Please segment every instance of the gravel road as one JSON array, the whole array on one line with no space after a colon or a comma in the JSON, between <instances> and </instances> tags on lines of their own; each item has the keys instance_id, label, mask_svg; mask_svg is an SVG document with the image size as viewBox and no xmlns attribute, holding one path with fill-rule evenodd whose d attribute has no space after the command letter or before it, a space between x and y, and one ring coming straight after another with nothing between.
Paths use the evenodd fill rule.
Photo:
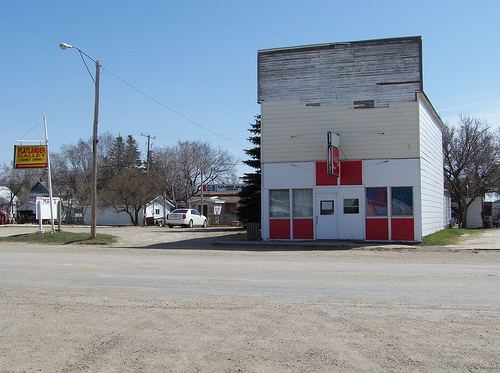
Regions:
<instances>
[{"instance_id":1,"label":"gravel road","mask_svg":"<svg viewBox=\"0 0 500 373\"><path fill-rule=\"evenodd\" d=\"M76 245L47 246L0 243L0 372L157 372L210 372L401 371L500 371L500 251L494 251L323 251L245 251L238 247L227 250L160 249L158 239L151 232L150 241L143 246L137 236L112 247L92 247ZM499 231L495 231L486 240L499 239ZM194 247L209 237L197 237ZM481 242L474 236L474 248L480 248Z\"/></svg>"}]
</instances>

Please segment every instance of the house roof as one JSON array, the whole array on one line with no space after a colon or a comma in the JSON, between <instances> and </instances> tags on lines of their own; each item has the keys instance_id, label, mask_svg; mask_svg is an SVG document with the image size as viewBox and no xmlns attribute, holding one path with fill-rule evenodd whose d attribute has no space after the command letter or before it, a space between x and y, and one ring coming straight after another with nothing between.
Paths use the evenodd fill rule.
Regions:
<instances>
[{"instance_id":1,"label":"house roof","mask_svg":"<svg viewBox=\"0 0 500 373\"><path fill-rule=\"evenodd\" d=\"M31 192L31 194L48 195L49 193L48 189L39 181L32 187Z\"/></svg>"}]
</instances>

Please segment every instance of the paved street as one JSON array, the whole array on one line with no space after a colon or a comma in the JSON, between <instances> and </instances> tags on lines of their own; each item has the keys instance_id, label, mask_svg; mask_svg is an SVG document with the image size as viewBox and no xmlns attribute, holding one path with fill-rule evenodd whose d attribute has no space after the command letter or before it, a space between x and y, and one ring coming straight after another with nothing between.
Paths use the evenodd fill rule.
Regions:
<instances>
[{"instance_id":1,"label":"paved street","mask_svg":"<svg viewBox=\"0 0 500 373\"><path fill-rule=\"evenodd\" d=\"M109 247L75 245L43 246L1 242L0 250L0 371L244 371L301 371L386 370L495 371L500 364L500 251L426 250L371 251L367 250L332 251L248 251L238 247L229 247L225 250L205 250L198 244L197 250L162 248L153 231L143 231L151 241L141 247L137 237ZM160 231L161 238L168 235L203 235L207 232ZM487 240L498 239L499 230L488 232ZM481 246L480 238L474 237L474 246ZM216 231L200 241L223 233Z\"/></svg>"}]
</instances>

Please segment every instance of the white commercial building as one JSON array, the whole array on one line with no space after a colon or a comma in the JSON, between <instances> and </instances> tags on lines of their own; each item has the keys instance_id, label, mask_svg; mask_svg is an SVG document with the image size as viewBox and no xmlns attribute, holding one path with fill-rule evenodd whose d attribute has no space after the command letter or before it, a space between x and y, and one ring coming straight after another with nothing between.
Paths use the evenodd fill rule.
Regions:
<instances>
[{"instance_id":1,"label":"white commercial building","mask_svg":"<svg viewBox=\"0 0 500 373\"><path fill-rule=\"evenodd\" d=\"M268 240L354 239L358 240L421 241L422 237L443 228L450 220L445 216L444 201L441 120L423 91L422 68L422 43L420 37L399 38L316 45L264 50L258 51L258 101L261 107L262 217L262 239ZM337 135L338 143L328 148L327 132ZM329 174L327 169L329 151L334 160ZM335 162L335 154L332 149L337 151L339 161Z\"/></svg>"}]
</instances>

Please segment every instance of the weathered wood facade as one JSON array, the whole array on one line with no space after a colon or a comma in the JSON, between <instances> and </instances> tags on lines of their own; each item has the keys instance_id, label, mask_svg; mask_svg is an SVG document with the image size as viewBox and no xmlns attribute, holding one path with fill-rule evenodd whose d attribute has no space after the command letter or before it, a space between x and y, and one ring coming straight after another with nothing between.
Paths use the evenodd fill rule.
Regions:
<instances>
[{"instance_id":1,"label":"weathered wood facade","mask_svg":"<svg viewBox=\"0 0 500 373\"><path fill-rule=\"evenodd\" d=\"M258 52L258 102L301 100L305 103L320 103L329 102L353 107L358 105L363 106L372 101L375 107L386 107L390 102L415 101L415 91L423 91L422 66L422 43L420 37L398 38L327 44L277 49L262 50Z\"/></svg>"}]
</instances>

